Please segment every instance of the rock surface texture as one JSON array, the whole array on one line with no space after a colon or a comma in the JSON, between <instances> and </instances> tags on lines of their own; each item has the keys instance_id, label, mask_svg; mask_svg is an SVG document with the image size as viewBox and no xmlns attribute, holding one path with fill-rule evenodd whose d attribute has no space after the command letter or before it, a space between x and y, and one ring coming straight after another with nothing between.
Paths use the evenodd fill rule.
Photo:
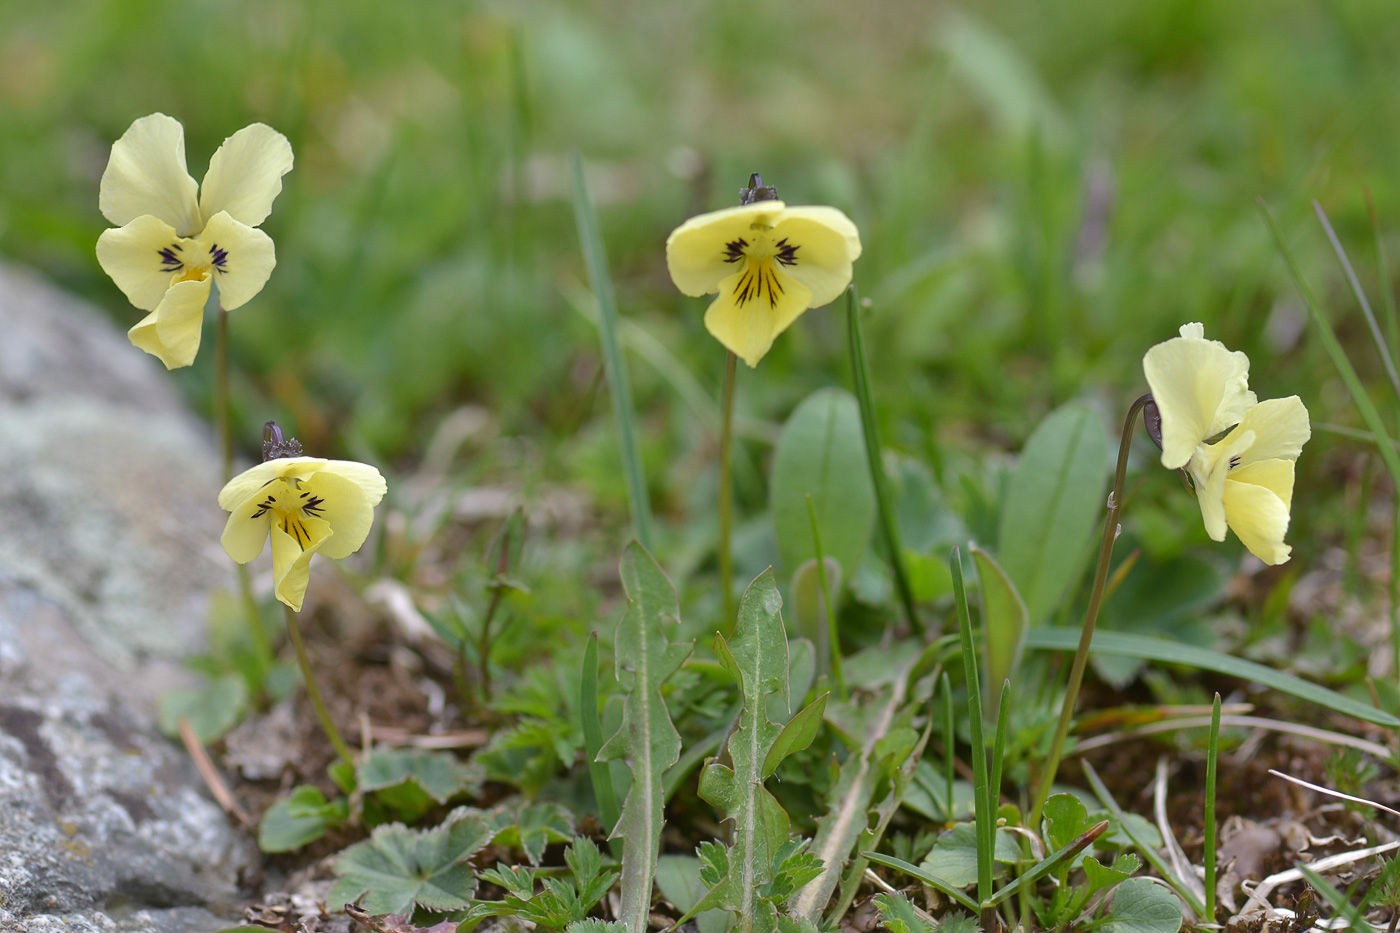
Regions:
<instances>
[{"instance_id":1,"label":"rock surface texture","mask_svg":"<svg viewBox=\"0 0 1400 933\"><path fill-rule=\"evenodd\" d=\"M234 925L242 878L258 866L256 847L214 804L184 750L158 734L153 703L161 691L188 682L181 660L204 647L208 593L229 584L231 574L217 542L223 519L216 502L219 468L207 429L185 411L160 363L138 351L98 312L19 269L0 264L0 447L0 930L17 933L149 931L153 933L209 933Z\"/></svg>"}]
</instances>

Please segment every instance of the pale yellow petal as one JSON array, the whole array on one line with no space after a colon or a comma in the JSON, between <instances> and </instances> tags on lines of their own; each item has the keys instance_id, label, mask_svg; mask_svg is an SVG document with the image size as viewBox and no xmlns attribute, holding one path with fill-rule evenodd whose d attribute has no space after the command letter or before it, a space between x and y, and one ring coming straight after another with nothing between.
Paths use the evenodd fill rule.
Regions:
<instances>
[{"instance_id":1,"label":"pale yellow petal","mask_svg":"<svg viewBox=\"0 0 1400 933\"><path fill-rule=\"evenodd\" d=\"M1225 540L1227 524L1223 502L1224 487L1228 469L1213 456L1208 445L1200 445L1187 465L1194 481L1197 500L1208 536L1217 542Z\"/></svg>"},{"instance_id":2,"label":"pale yellow petal","mask_svg":"<svg viewBox=\"0 0 1400 933\"><path fill-rule=\"evenodd\" d=\"M769 237L777 243L796 248L792 252L793 263L781 265L784 272L803 283L811 291L810 306L815 307L828 304L840 295L852 280L852 262L861 254L861 245L857 228L844 213L833 207L790 207L780 215Z\"/></svg>"},{"instance_id":3,"label":"pale yellow petal","mask_svg":"<svg viewBox=\"0 0 1400 933\"><path fill-rule=\"evenodd\" d=\"M1286 398L1266 400L1249 409L1244 415L1237 430L1252 430L1256 435L1254 443L1240 454L1239 465L1274 459L1295 460L1300 455L1302 446L1310 439L1310 424L1307 409L1296 395Z\"/></svg>"},{"instance_id":4,"label":"pale yellow petal","mask_svg":"<svg viewBox=\"0 0 1400 933\"><path fill-rule=\"evenodd\" d=\"M1198 444L1236 423L1255 402L1255 395L1247 389L1249 360L1244 353L1230 351L1218 341L1200 339L1194 336L1183 336L1168 340L1151 348L1144 357L1144 372L1161 415L1162 431L1162 464L1171 470L1187 465Z\"/></svg>"},{"instance_id":5,"label":"pale yellow petal","mask_svg":"<svg viewBox=\"0 0 1400 933\"><path fill-rule=\"evenodd\" d=\"M193 250L193 241L178 239L173 227L153 215L147 214L136 218L124 226L106 230L99 237L96 253L100 265L136 308L150 311L160 303L176 274L182 271L186 250Z\"/></svg>"},{"instance_id":6,"label":"pale yellow petal","mask_svg":"<svg viewBox=\"0 0 1400 933\"><path fill-rule=\"evenodd\" d=\"M162 220L182 236L191 236L203 227L196 198L197 185L186 169L183 129L179 122L163 114L156 113L139 119L114 144L100 184L99 205L104 216L116 226L124 226L141 215L150 214Z\"/></svg>"},{"instance_id":7,"label":"pale yellow petal","mask_svg":"<svg viewBox=\"0 0 1400 933\"><path fill-rule=\"evenodd\" d=\"M723 345L752 367L767 353L775 338L810 306L810 292L803 284L779 272L762 277L751 269L745 269L721 281L719 295L707 310L704 320L707 330Z\"/></svg>"},{"instance_id":8,"label":"pale yellow petal","mask_svg":"<svg viewBox=\"0 0 1400 933\"><path fill-rule=\"evenodd\" d=\"M197 241L198 261L209 265L219 289L220 305L227 310L237 309L261 291L275 266L275 251L272 239L262 231L238 222L224 211L213 216Z\"/></svg>"},{"instance_id":9,"label":"pale yellow petal","mask_svg":"<svg viewBox=\"0 0 1400 933\"><path fill-rule=\"evenodd\" d=\"M261 553L268 539L271 518L268 512L259 508L259 497L249 495L230 512L220 543L231 559L241 564L251 561Z\"/></svg>"},{"instance_id":10,"label":"pale yellow petal","mask_svg":"<svg viewBox=\"0 0 1400 933\"><path fill-rule=\"evenodd\" d=\"M327 521L334 534L320 550L328 558L343 559L356 551L364 544L373 522L374 508L365 492L354 482L340 475L329 467L320 470L303 482L299 499L305 511Z\"/></svg>"},{"instance_id":11,"label":"pale yellow petal","mask_svg":"<svg viewBox=\"0 0 1400 933\"><path fill-rule=\"evenodd\" d=\"M307 518L298 530L310 535L310 544L305 546L276 523L272 524L270 533L274 570L274 591L277 599L296 611L301 610L309 578L309 565L311 558L319 548L331 539L333 533L327 523L319 519Z\"/></svg>"},{"instance_id":12,"label":"pale yellow petal","mask_svg":"<svg viewBox=\"0 0 1400 933\"><path fill-rule=\"evenodd\" d=\"M358 486L364 493L370 506L376 505L381 501L387 490L386 480L374 466L354 461L332 460L327 462L320 469L325 472L333 472Z\"/></svg>"},{"instance_id":13,"label":"pale yellow petal","mask_svg":"<svg viewBox=\"0 0 1400 933\"><path fill-rule=\"evenodd\" d=\"M1251 462L1229 472L1229 485L1238 483L1260 486L1269 490L1284 505L1285 509L1291 509L1291 504L1295 478L1295 462L1290 459L1271 459Z\"/></svg>"},{"instance_id":14,"label":"pale yellow petal","mask_svg":"<svg viewBox=\"0 0 1400 933\"><path fill-rule=\"evenodd\" d=\"M129 340L137 347L159 358L168 370L191 365L196 356L200 344L204 308L210 294L210 280L206 277L201 279L179 282L171 286L158 306L128 332Z\"/></svg>"},{"instance_id":15,"label":"pale yellow petal","mask_svg":"<svg viewBox=\"0 0 1400 933\"><path fill-rule=\"evenodd\" d=\"M225 140L213 156L200 190L199 205L203 217L208 220L222 210L236 220L251 227L259 226L271 211L273 202L282 189L282 177L293 168L292 148L284 135L260 122L241 129Z\"/></svg>"},{"instance_id":16,"label":"pale yellow petal","mask_svg":"<svg viewBox=\"0 0 1400 933\"><path fill-rule=\"evenodd\" d=\"M674 283L683 294L695 296L716 292L721 281L732 274L746 260L734 258L734 252L755 242L754 225L758 225L760 236L785 209L781 201L763 201L755 204L725 209L696 216L688 220L670 234L666 242L667 265Z\"/></svg>"},{"instance_id":17,"label":"pale yellow petal","mask_svg":"<svg viewBox=\"0 0 1400 933\"><path fill-rule=\"evenodd\" d=\"M253 496L272 480L280 478L308 476L328 461L322 458L306 457L276 459L258 464L233 478L224 486L219 495L218 502L222 509L230 511L241 506L249 497Z\"/></svg>"},{"instance_id":18,"label":"pale yellow petal","mask_svg":"<svg viewBox=\"0 0 1400 933\"><path fill-rule=\"evenodd\" d=\"M1265 563L1271 565L1281 564L1289 559L1291 548L1282 542L1289 523L1289 506L1267 486L1235 481L1233 476L1224 489L1224 504L1229 525L1249 551ZM1291 474L1292 461L1271 461L1287 465Z\"/></svg>"}]
</instances>

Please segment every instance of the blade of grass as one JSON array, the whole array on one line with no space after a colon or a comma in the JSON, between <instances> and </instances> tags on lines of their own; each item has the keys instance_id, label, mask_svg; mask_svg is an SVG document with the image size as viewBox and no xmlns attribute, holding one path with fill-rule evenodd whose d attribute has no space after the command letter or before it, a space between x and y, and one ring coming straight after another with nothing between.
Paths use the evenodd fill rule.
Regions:
<instances>
[{"instance_id":1,"label":"blade of grass","mask_svg":"<svg viewBox=\"0 0 1400 933\"><path fill-rule=\"evenodd\" d=\"M600 230L584 178L581 159L577 152L571 152L569 159L573 183L575 215L582 250L597 304L603 357L618 425L624 469L637 539L648 551L652 549L652 519L642 463L636 440L635 416L628 378L618 336L618 312Z\"/></svg>"},{"instance_id":2,"label":"blade of grass","mask_svg":"<svg viewBox=\"0 0 1400 933\"><path fill-rule=\"evenodd\" d=\"M1400 322L1391 285L1390 268L1374 200L1368 187L1365 194L1375 247L1382 307L1384 311L1389 347L1400 347ZM1388 587L1392 641L1392 670L1400 678L1400 497L1395 497L1390 546L1391 560ZM1396 427L1400 430L1400 409L1396 409Z\"/></svg>"},{"instance_id":3,"label":"blade of grass","mask_svg":"<svg viewBox=\"0 0 1400 933\"><path fill-rule=\"evenodd\" d=\"M1311 203L1315 213L1326 234L1362 310L1383 365L1399 400L1400 398L1400 376L1397 372L1393 356L1393 346L1389 344L1381 331L1380 326L1348 257L1320 203L1315 200Z\"/></svg>"},{"instance_id":4,"label":"blade of grass","mask_svg":"<svg viewBox=\"0 0 1400 933\"><path fill-rule=\"evenodd\" d=\"M967 696L971 743L970 755L974 774L975 823L977 846L977 900L984 905L992 896L995 821L996 817L989 777L987 755L983 726L978 669L979 665L975 651L961 565L959 547L951 548L949 561L958 621ZM983 929L991 929L991 917L983 910L981 920Z\"/></svg>"},{"instance_id":5,"label":"blade of grass","mask_svg":"<svg viewBox=\"0 0 1400 933\"><path fill-rule=\"evenodd\" d=\"M1306 280L1278 225L1261 198L1257 203L1264 219L1272 233L1291 274L1303 297L1318 328L1319 335L1327 352L1348 390L1353 402L1365 423L1377 440L1379 451L1394 484L1400 489L1400 455L1396 451L1379 413L1366 391Z\"/></svg>"},{"instance_id":6,"label":"blade of grass","mask_svg":"<svg viewBox=\"0 0 1400 933\"><path fill-rule=\"evenodd\" d=\"M871 862L898 870L941 892L973 913L980 913L980 906L964 892L951 886L941 879L906 861L874 852L862 852L860 856Z\"/></svg>"},{"instance_id":7,"label":"blade of grass","mask_svg":"<svg viewBox=\"0 0 1400 933\"><path fill-rule=\"evenodd\" d=\"M905 567L902 546L884 471L882 449L870 385L858 311L859 302L855 286L851 284L846 291L848 340L854 391L858 400L867 456L878 507L878 513L896 589L910 625L918 627L921 623L915 613L913 593Z\"/></svg>"},{"instance_id":8,"label":"blade of grass","mask_svg":"<svg viewBox=\"0 0 1400 933\"><path fill-rule=\"evenodd\" d=\"M1074 858L1078 853L1098 839L1108 828L1110 824L1105 820L1092 826L1079 836L1042 860L1014 881L1006 885L995 894L987 906L995 906L1005 901L1022 889L1033 885L1063 863Z\"/></svg>"},{"instance_id":9,"label":"blade of grass","mask_svg":"<svg viewBox=\"0 0 1400 933\"><path fill-rule=\"evenodd\" d=\"M1375 933L1376 928L1366 921L1359 911L1350 902L1345 895L1322 876L1307 866L1300 865L1298 871L1328 904L1346 919L1351 929L1367 933Z\"/></svg>"},{"instance_id":10,"label":"blade of grass","mask_svg":"<svg viewBox=\"0 0 1400 933\"><path fill-rule=\"evenodd\" d=\"M1325 688L1263 665L1202 648L1152 637L1120 632L1096 631L1092 638L1091 651L1106 655L1135 658L1164 663L1178 664L1228 675L1270 687L1351 717L1392 729L1400 728L1400 718ZM1026 645L1028 649L1067 651L1076 649L1080 633L1071 627L1046 627L1033 628L1027 634Z\"/></svg>"},{"instance_id":11,"label":"blade of grass","mask_svg":"<svg viewBox=\"0 0 1400 933\"><path fill-rule=\"evenodd\" d=\"M842 667L837 621L834 612L825 568L824 557L816 512L811 493L806 493L806 503L812 530L818 579L827 620L831 670L843 702L849 701L849 697Z\"/></svg>"},{"instance_id":12,"label":"blade of grass","mask_svg":"<svg viewBox=\"0 0 1400 933\"><path fill-rule=\"evenodd\" d=\"M940 676L940 690L943 702L944 749L946 789L945 803L946 809L945 818L948 823L955 821L954 806L955 745L956 741L952 690L949 676L945 670Z\"/></svg>"}]
</instances>

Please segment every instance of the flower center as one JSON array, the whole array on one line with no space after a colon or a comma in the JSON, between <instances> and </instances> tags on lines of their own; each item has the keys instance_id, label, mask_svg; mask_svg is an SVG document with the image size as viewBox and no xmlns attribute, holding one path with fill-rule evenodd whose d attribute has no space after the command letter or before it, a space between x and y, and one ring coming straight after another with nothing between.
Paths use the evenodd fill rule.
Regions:
<instances>
[{"instance_id":1,"label":"flower center","mask_svg":"<svg viewBox=\"0 0 1400 933\"><path fill-rule=\"evenodd\" d=\"M208 277L211 271L223 273L228 271L228 251L215 243L205 247L200 241L175 242L157 251L161 271L177 275L172 284L188 281L202 281Z\"/></svg>"},{"instance_id":2,"label":"flower center","mask_svg":"<svg viewBox=\"0 0 1400 933\"><path fill-rule=\"evenodd\" d=\"M749 302L766 296L770 307L775 307L784 291L778 275L777 266L794 266L798 264L797 253L800 247L789 243L786 237L775 241L770 237L769 228L756 227L751 231L752 242L741 237L725 244L724 259L726 263L746 262L744 271L735 287L735 303L741 307Z\"/></svg>"},{"instance_id":3,"label":"flower center","mask_svg":"<svg viewBox=\"0 0 1400 933\"><path fill-rule=\"evenodd\" d=\"M302 481L296 478L274 480L265 485L263 498L258 502L257 509L251 517L257 519L271 512L276 523L305 550L312 542L312 533L305 523L306 518L323 518L324 499L301 488Z\"/></svg>"}]
</instances>

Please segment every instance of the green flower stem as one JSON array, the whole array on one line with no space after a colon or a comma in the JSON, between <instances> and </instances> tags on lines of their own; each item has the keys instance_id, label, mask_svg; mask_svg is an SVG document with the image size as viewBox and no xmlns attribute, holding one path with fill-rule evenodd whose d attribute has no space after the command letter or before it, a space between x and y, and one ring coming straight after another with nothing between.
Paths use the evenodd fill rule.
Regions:
<instances>
[{"instance_id":1,"label":"green flower stem","mask_svg":"<svg viewBox=\"0 0 1400 933\"><path fill-rule=\"evenodd\" d=\"M1221 710L1221 699L1218 691L1214 697L1208 743L1207 769L1205 790L1203 859L1204 863L1205 913L1203 919L1208 923L1214 923L1216 903L1216 796L1218 753Z\"/></svg>"},{"instance_id":2,"label":"green flower stem","mask_svg":"<svg viewBox=\"0 0 1400 933\"><path fill-rule=\"evenodd\" d=\"M867 456L882 529L896 588L910 625L915 626L920 624L914 608L915 601L904 564L903 551L884 472L882 450L869 381L858 312L858 298L855 286L851 285L846 290L847 308L848 340L854 389L858 400Z\"/></svg>"},{"instance_id":3,"label":"green flower stem","mask_svg":"<svg viewBox=\"0 0 1400 933\"><path fill-rule=\"evenodd\" d=\"M722 606L721 631L732 632L736 620L732 589L732 553L731 548L732 526L732 467L733 409L737 362L736 354L728 351L722 396L722 416L719 455L719 479L718 502L720 528L718 550L719 574L723 597Z\"/></svg>"},{"instance_id":4,"label":"green flower stem","mask_svg":"<svg viewBox=\"0 0 1400 933\"><path fill-rule=\"evenodd\" d=\"M217 314L214 397L216 426L219 437L223 478L225 483L233 477L233 444L230 412L228 311L220 305ZM241 599L258 661L257 683L253 685L254 693L261 696L263 677L273 664L273 652L252 589L250 575L246 565L238 564L236 569Z\"/></svg>"},{"instance_id":5,"label":"green flower stem","mask_svg":"<svg viewBox=\"0 0 1400 933\"><path fill-rule=\"evenodd\" d=\"M1044 770L1040 777L1027 825L1037 832L1041 815L1055 778L1081 685L1098 616L1105 593L1113 548L1120 529L1118 521L1121 512L1128 458L1136 419L1152 396L1148 394L1140 397L1131 406L1124 424L1112 491L1108 500L1106 521L1091 594L1079 643L1073 661L1059 719Z\"/></svg>"},{"instance_id":6,"label":"green flower stem","mask_svg":"<svg viewBox=\"0 0 1400 933\"><path fill-rule=\"evenodd\" d=\"M296 614L291 608L284 605L286 625L290 639L294 647L309 697L324 732L343 762L353 770L355 766L353 755L330 718L312 671L300 632Z\"/></svg>"},{"instance_id":7,"label":"green flower stem","mask_svg":"<svg viewBox=\"0 0 1400 933\"><path fill-rule=\"evenodd\" d=\"M834 613L825 566L818 522L812 497L809 492L805 497L813 534L817 572L827 621L831 670L843 702L850 700L843 673L837 621Z\"/></svg>"}]
</instances>

